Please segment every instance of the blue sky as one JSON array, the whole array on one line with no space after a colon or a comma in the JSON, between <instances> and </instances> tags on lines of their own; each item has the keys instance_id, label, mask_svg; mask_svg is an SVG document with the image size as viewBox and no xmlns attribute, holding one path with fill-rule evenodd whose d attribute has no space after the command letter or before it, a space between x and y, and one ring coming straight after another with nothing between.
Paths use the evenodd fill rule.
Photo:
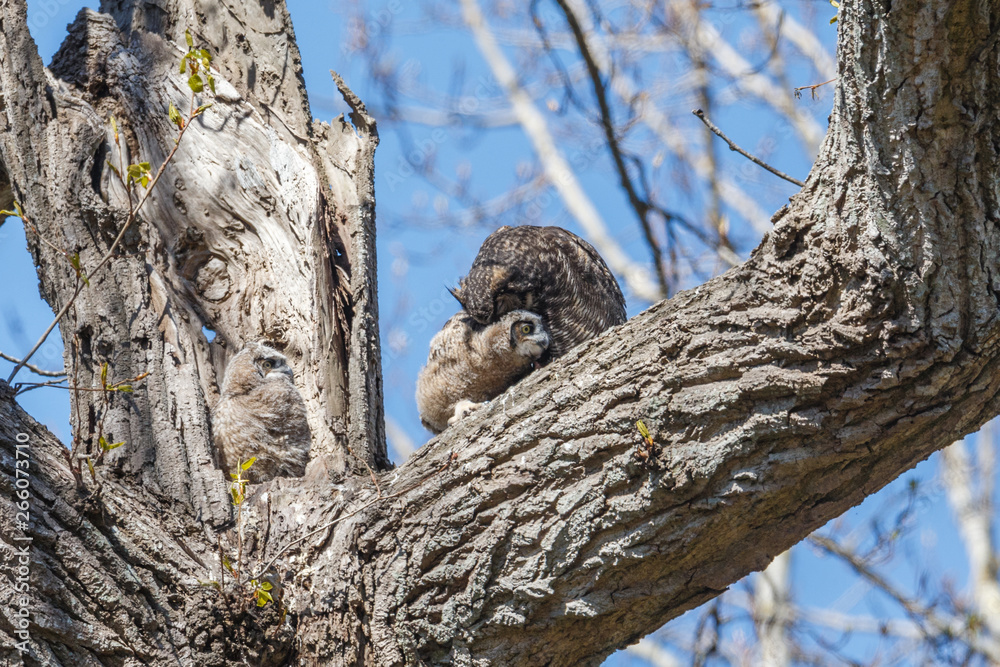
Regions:
<instances>
[{"instance_id":1,"label":"blue sky","mask_svg":"<svg viewBox=\"0 0 1000 667\"><path fill-rule=\"evenodd\" d=\"M424 362L430 338L457 307L446 291L467 271L488 229L475 225L442 229L407 226L406 213L455 203L441 200L419 177L408 175L407 158L419 160L432 156L443 170L457 173L468 166L487 194L502 192L515 182L518 163L532 158L531 148L518 128L509 128L480 139L459 128L411 128L407 134L383 125L376 163L380 307L387 414L419 445L430 436L420 425L413 398L416 374ZM891 576L906 588L913 588L924 569L950 573L960 589L967 579L960 541L951 522L933 462L926 462L842 517L847 526L865 526L877 517L892 496L903 493L908 480L918 480L928 491L918 510L920 524L900 550L912 554L912 564L902 560ZM327 121L346 110L327 72L336 69L363 100L377 98L365 64L341 46L347 15L336 10L338 3L289 0L314 115ZM37 281L19 221L11 218L0 229L0 285L9 286L0 293L0 351L23 355L52 318L52 311L38 296ZM431 33L398 31L392 42L394 57L428 87L444 86L460 62L468 81L489 87L491 79L470 38L451 29ZM897 613L887 604L857 588L855 577L846 568L805 547L797 550L792 572L801 603L876 615ZM580 178L620 242L637 257L644 256L634 220L623 213L625 201L602 155ZM81 5L67 0L29 3L29 26L47 64ZM67 391L43 388L23 395L19 402L65 442L69 439ZM760 144L762 136L780 137L783 130L752 109L716 118L734 139L751 148ZM719 157L760 185L754 189L766 211L775 211L796 188L750 171L726 151ZM374 3L366 15L370 32L417 19L411 4L390 1ZM810 157L792 149L773 156L778 167L803 179L808 170ZM555 198L539 198L540 224L558 224L577 231ZM55 332L33 361L47 368L61 367L61 342ZM816 116L826 119L830 96L818 101L804 100ZM745 234L738 249L745 255L759 240ZM612 665L641 664L621 654L607 661ZM649 305L630 299L630 317ZM6 376L12 365L0 360L0 371ZM862 654L871 646L861 642L854 647ZM678 622L693 624L694 611ZM833 28L824 37L832 44ZM679 205L697 206L696 200Z\"/></svg>"}]
</instances>

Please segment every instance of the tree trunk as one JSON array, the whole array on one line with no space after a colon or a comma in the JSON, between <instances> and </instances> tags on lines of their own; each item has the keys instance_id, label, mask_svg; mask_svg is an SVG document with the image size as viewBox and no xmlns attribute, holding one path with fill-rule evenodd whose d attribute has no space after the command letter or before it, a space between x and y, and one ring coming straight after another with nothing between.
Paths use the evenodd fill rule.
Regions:
<instances>
[{"instance_id":1,"label":"tree trunk","mask_svg":"<svg viewBox=\"0 0 1000 667\"><path fill-rule=\"evenodd\" d=\"M215 104L187 137L119 257L84 290L62 328L73 385L95 386L104 361L119 379L151 373L131 402L112 403L103 423L128 445L97 471L102 486L76 490L59 445L5 396L0 403L4 513L15 516L17 434L30 442L31 572L30 664L282 664L591 664L715 595L935 451L998 414L1000 111L1000 8L988 2L848 2L841 11L837 95L826 140L809 179L747 263L659 305L530 376L484 410L433 440L396 471L360 475L348 450L384 468L375 310L371 162L374 128L356 101L355 126L310 124L287 12L280 4L219 12L194 3L104 7L111 17L84 11L47 75L26 35L23 3L0 0L0 84L5 112L0 157L18 201L49 242L79 253L85 267L110 246L127 204L105 165L114 145L104 115L117 117L130 155L158 164L171 146L167 102L186 108L183 79L176 72L185 26L215 53L221 71ZM281 479L259 487L234 521L208 440L207 416L227 354L259 335L283 344L302 380L315 442L313 469L303 480ZM55 310L71 293L76 275L64 257L29 233L45 296ZM257 609L246 601L253 588L219 564L236 558L242 533L242 577L273 580L278 603ZM0 630L12 661L18 620L14 588L2 587ZM102 404L83 391L72 404L86 438ZM637 433L637 419L650 427L652 446ZM3 538L15 550L23 533L11 529ZM207 344L202 326L219 334Z\"/></svg>"}]
</instances>

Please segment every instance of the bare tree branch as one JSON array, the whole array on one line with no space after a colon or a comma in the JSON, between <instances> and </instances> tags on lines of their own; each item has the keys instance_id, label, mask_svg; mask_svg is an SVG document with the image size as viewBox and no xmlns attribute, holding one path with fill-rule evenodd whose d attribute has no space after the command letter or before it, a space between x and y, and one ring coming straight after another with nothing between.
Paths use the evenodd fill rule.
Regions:
<instances>
[{"instance_id":1,"label":"bare tree branch","mask_svg":"<svg viewBox=\"0 0 1000 667\"><path fill-rule=\"evenodd\" d=\"M521 124L532 143L549 180L562 197L564 204L585 231L589 240L597 248L614 272L623 276L627 287L639 298L649 302L659 301L665 294L648 277L647 272L630 259L608 233L607 228L593 204L576 179L569 165L555 144L546 126L545 119L522 89L512 68L489 29L476 0L462 0L461 4L464 17L475 38L477 46L497 79L504 88Z\"/></svg>"}]
</instances>

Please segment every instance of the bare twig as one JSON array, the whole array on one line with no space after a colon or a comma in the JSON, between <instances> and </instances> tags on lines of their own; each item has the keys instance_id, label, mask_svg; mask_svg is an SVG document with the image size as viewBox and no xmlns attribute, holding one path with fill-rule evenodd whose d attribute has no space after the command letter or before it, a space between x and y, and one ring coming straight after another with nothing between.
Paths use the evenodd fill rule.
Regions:
<instances>
[{"instance_id":1,"label":"bare twig","mask_svg":"<svg viewBox=\"0 0 1000 667\"><path fill-rule=\"evenodd\" d=\"M800 97L803 90L810 90L811 96L815 98L815 91L819 88L835 81L836 77L817 84L797 87L792 90L796 97Z\"/></svg>"},{"instance_id":2,"label":"bare twig","mask_svg":"<svg viewBox=\"0 0 1000 667\"><path fill-rule=\"evenodd\" d=\"M994 662L1000 662L1000 645L990 636L979 636L970 631L965 618L949 618L941 616L933 607L924 605L904 594L853 551L844 547L834 540L814 533L808 540L825 552L838 557L851 567L859 576L896 601L917 624L926 639L931 640L937 635L959 637L973 650L985 656Z\"/></svg>"},{"instance_id":3,"label":"bare twig","mask_svg":"<svg viewBox=\"0 0 1000 667\"><path fill-rule=\"evenodd\" d=\"M659 301L664 295L661 289L649 279L646 271L631 260L620 245L610 236L607 226L581 185L566 159L556 146L544 117L519 83L515 70L499 46L484 17L476 0L461 0L463 18L472 32L477 46L506 93L524 130L531 142L549 181L560 195L566 207L584 229L588 239L600 252L611 269L625 278L626 286L641 299L652 302Z\"/></svg>"},{"instance_id":4,"label":"bare twig","mask_svg":"<svg viewBox=\"0 0 1000 667\"><path fill-rule=\"evenodd\" d=\"M741 148L730 139L716 126L707 118L701 109L697 109L692 111L710 130L729 144L730 150L737 152L773 174L800 187L804 187L805 183L786 174L769 165Z\"/></svg>"},{"instance_id":5,"label":"bare twig","mask_svg":"<svg viewBox=\"0 0 1000 667\"><path fill-rule=\"evenodd\" d=\"M50 371L38 368L37 366L27 363L23 363L23 366L33 373L40 376L57 378L66 376L66 371ZM23 360L14 357L1 352L0 353L0 358L16 364L21 364Z\"/></svg>"},{"instance_id":6,"label":"bare twig","mask_svg":"<svg viewBox=\"0 0 1000 667\"><path fill-rule=\"evenodd\" d=\"M650 207L649 203L639 196L628 172L612 114L601 72L593 57L585 35L573 10L566 0L556 0L565 16L576 41L579 50L585 62L599 107L601 123L604 131L606 141L622 186L643 230L644 235L653 257L653 262L660 287L664 294L670 293L663 264L663 254L652 230L648 217Z\"/></svg>"},{"instance_id":7,"label":"bare twig","mask_svg":"<svg viewBox=\"0 0 1000 667\"><path fill-rule=\"evenodd\" d=\"M47 387L66 388L70 388L61 384L67 381L67 378L63 378L44 382L37 382L17 383L14 385L15 395L19 395L35 389Z\"/></svg>"}]
</instances>

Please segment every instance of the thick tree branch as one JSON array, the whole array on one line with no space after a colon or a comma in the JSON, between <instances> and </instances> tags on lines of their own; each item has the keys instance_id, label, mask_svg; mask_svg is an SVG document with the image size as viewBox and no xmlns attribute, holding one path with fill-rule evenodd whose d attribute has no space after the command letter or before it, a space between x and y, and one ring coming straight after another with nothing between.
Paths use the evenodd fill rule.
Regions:
<instances>
[{"instance_id":1,"label":"thick tree branch","mask_svg":"<svg viewBox=\"0 0 1000 667\"><path fill-rule=\"evenodd\" d=\"M106 326L114 335L91 334L95 355L154 365L163 380L121 425L134 429L133 465L99 470L100 483L75 496L57 444L15 407L7 390L0 399L0 494L12 498L17 432L37 441L37 485L32 486L36 614L32 621L34 659L68 663L84 651L97 662L225 664L227 649L266 665L291 657L319 664L592 664L719 592L938 449L1000 412L1000 238L998 217L1000 60L989 38L1000 25L1000 8L987 3L902 0L889 12L873 0L862 0L841 10L837 99L826 141L808 180L749 261L698 288L661 303L540 370L373 482L367 475L278 480L256 489L246 507L244 572L272 564L286 616L229 611L246 592L224 583L218 553L233 553L225 505L196 519L190 508L211 508L211 461L196 461L196 447L209 454L204 417L217 363L197 336L206 321L232 342L262 330L284 340L307 370L305 386L320 457L347 443L346 349L332 349L350 334L346 319L329 316L325 337L299 319L336 310L340 301L303 302L334 291L344 266L336 260L339 220L362 200L351 177L330 185L330 192L356 192L344 207L323 213L320 181L359 153L353 128L334 124L314 131L327 150L322 170L270 133L234 90L194 133L202 149L172 175L180 183L169 197L155 198L142 240L151 250L100 284L93 301L77 310L77 336ZM120 194L101 184L100 159L63 176L89 206L71 216L53 200L60 191L22 155L41 155L58 140L96 152L107 141L100 117L81 101L100 66L156 109L176 93L169 75L137 57L170 64L173 47L154 34L132 36L142 47L130 52L106 18L85 14L88 40L102 34L107 53L75 33L87 72L56 68L64 81L51 92L61 123L52 123L39 62L21 57L24 5L1 4L0 85L13 131L0 137L0 157L31 208L53 212L53 240L106 245ZM309 276L286 287L298 301L212 300L224 272L243 295L281 291L254 279ZM44 248L35 247L53 304L67 292ZM650 427L657 452L649 461L636 456L638 419ZM157 155L153 126L132 126L136 153ZM284 253L292 239L321 242L315 254ZM148 70L165 87L144 87L124 74ZM303 176L293 198L274 174ZM218 165L201 157L227 155L237 140L241 158ZM101 102L138 113L126 94ZM276 164L261 158L256 142L282 157ZM213 256L225 267L195 279ZM196 182L194 175L215 173L230 180ZM12 633L14 619L4 610L0 630ZM340 392L326 384L333 367ZM199 224L203 205L214 224ZM342 153L329 148L339 131Z\"/></svg>"}]
</instances>

